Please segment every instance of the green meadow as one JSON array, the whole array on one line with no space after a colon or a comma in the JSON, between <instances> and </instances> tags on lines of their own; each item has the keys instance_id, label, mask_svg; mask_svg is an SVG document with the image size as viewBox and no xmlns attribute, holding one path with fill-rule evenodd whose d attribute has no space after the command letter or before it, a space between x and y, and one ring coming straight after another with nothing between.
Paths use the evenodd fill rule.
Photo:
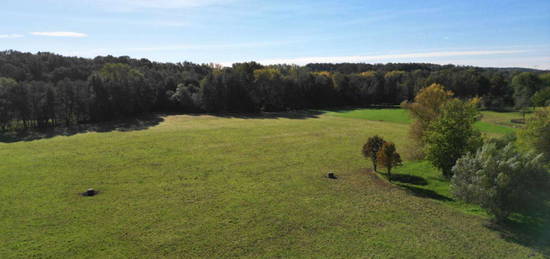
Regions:
<instances>
[{"instance_id":1,"label":"green meadow","mask_svg":"<svg viewBox=\"0 0 550 259\"><path fill-rule=\"evenodd\" d=\"M393 185L380 175L369 172L370 162L362 157L360 149L368 137L377 134L395 143L399 149L407 144L408 116L402 109L360 109L348 111L282 113L259 116L161 115L152 122L147 119L119 127L67 135L51 135L42 139L26 140L5 138L0 149L0 258L69 257L147 258L170 257L319 257L468 258L542 258L550 256L550 227L545 220L521 218L510 228L492 226L488 217L480 208L455 201L450 194L448 184L429 163L422 161L405 161L405 165L395 170L398 178ZM489 136L498 136L515 130L510 122L517 114L486 112L477 127ZM92 198L79 195L88 188L95 188L100 193ZM337 173L337 180L325 178L328 171Z\"/></svg>"},{"instance_id":2,"label":"green meadow","mask_svg":"<svg viewBox=\"0 0 550 259\"><path fill-rule=\"evenodd\" d=\"M516 132L518 125L511 122L512 119L517 119L521 118L521 114L516 112L505 112L483 111L481 120L476 123L474 126L482 132L492 136L494 136ZM328 116L329 115L351 118L355 118L396 123L402 123L407 124L411 122L411 119L407 111L403 109L382 108L380 109L361 109L337 111L327 111Z\"/></svg>"}]
</instances>

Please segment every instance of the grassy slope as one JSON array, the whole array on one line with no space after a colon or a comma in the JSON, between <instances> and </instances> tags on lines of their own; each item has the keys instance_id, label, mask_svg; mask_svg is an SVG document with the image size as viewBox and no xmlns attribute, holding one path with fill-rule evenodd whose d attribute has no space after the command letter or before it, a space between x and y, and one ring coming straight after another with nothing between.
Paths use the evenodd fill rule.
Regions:
<instances>
[{"instance_id":1,"label":"grassy slope","mask_svg":"<svg viewBox=\"0 0 550 259\"><path fill-rule=\"evenodd\" d=\"M501 238L499 233L484 226L486 219L478 215L470 215L430 199L419 198L368 175L360 170L370 165L360 156L360 147L368 136L378 133L402 146L406 140L407 125L322 115L318 119L246 119L203 116L170 116L158 126L142 131L93 133L0 145L0 245L0 257L90 257L227 256L277 256L354 257L375 255L397 257L525 257L533 253L532 249ZM102 191L100 195L90 198L77 195L90 186ZM339 180L329 180L323 177L328 170L337 172Z\"/></svg>"}]
</instances>

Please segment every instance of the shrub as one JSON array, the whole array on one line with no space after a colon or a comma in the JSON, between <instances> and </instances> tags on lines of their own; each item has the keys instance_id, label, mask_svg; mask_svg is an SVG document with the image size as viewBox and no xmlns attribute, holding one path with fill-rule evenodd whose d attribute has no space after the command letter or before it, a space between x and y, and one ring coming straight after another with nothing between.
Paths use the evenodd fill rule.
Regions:
<instances>
[{"instance_id":1,"label":"shrub","mask_svg":"<svg viewBox=\"0 0 550 259\"><path fill-rule=\"evenodd\" d=\"M363 147L362 152L365 158L369 159L370 158L372 162L374 171L376 172L377 170L377 154L378 152L382 147L385 142L382 138L376 135L372 137L370 137L367 141L367 142Z\"/></svg>"},{"instance_id":2,"label":"shrub","mask_svg":"<svg viewBox=\"0 0 550 259\"><path fill-rule=\"evenodd\" d=\"M386 168L387 170L388 179L391 181L391 169L397 166L398 166L402 165L402 161L400 155L396 152L396 148L394 144L391 142L385 142L380 150L378 151L377 156L377 161L381 166Z\"/></svg>"},{"instance_id":3,"label":"shrub","mask_svg":"<svg viewBox=\"0 0 550 259\"><path fill-rule=\"evenodd\" d=\"M500 150L495 143L486 144L475 153L469 153L459 159L453 169L453 177L451 181L451 189L454 196L461 200L479 205L495 217L497 221L503 221L513 212L522 212L530 208L540 200L538 196L544 188L548 181L548 174L545 170L542 161L542 155L536 155L532 153L520 153L515 150L512 143Z\"/></svg>"},{"instance_id":4,"label":"shrub","mask_svg":"<svg viewBox=\"0 0 550 259\"><path fill-rule=\"evenodd\" d=\"M500 137L487 139L484 143L489 144L489 143L493 143L496 145L498 149L501 149L511 143L513 144L516 142L517 138L515 133L513 132L509 133L508 133L503 136Z\"/></svg>"}]
</instances>

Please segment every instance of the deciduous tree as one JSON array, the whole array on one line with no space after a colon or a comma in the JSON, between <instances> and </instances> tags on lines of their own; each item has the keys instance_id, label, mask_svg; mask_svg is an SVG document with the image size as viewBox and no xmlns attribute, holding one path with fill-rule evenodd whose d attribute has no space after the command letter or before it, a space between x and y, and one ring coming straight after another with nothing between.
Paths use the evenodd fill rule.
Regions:
<instances>
[{"instance_id":1,"label":"deciduous tree","mask_svg":"<svg viewBox=\"0 0 550 259\"><path fill-rule=\"evenodd\" d=\"M550 87L547 87L537 92L531 97L531 101L534 107L535 106L539 107L546 106L550 106Z\"/></svg>"},{"instance_id":2,"label":"deciduous tree","mask_svg":"<svg viewBox=\"0 0 550 259\"><path fill-rule=\"evenodd\" d=\"M531 72L524 72L517 75L512 78L511 84L514 90L514 99L516 108L520 109L532 106L531 99L534 93L541 89L543 84L540 78L535 74Z\"/></svg>"},{"instance_id":3,"label":"deciduous tree","mask_svg":"<svg viewBox=\"0 0 550 259\"><path fill-rule=\"evenodd\" d=\"M429 125L424 138L426 144L424 150L427 159L436 167L440 169L445 177L450 178L452 174L451 170L454 165L456 160L468 152L474 152L482 143L482 139L479 131L472 126L480 118L480 114L477 109L475 100L465 101L454 99L444 104L441 108L441 115Z\"/></svg>"},{"instance_id":4,"label":"deciduous tree","mask_svg":"<svg viewBox=\"0 0 550 259\"><path fill-rule=\"evenodd\" d=\"M391 172L392 168L402 165L402 161L400 156L399 153L397 153L395 145L391 142L384 142L384 143L379 151L378 150L377 157L377 162L380 166L385 167L387 171L388 178L391 182L392 177L391 176Z\"/></svg>"},{"instance_id":5,"label":"deciduous tree","mask_svg":"<svg viewBox=\"0 0 550 259\"><path fill-rule=\"evenodd\" d=\"M363 145L362 152L365 158L370 159L371 159L373 167L373 169L376 173L377 169L377 154L382 147L385 142L382 138L377 135L374 136L369 138L368 138L367 142Z\"/></svg>"},{"instance_id":6,"label":"deciduous tree","mask_svg":"<svg viewBox=\"0 0 550 259\"><path fill-rule=\"evenodd\" d=\"M403 103L402 106L408 110L413 120L413 121L410 127L410 136L415 146L409 147L417 151L416 153L419 158L422 157L422 154L418 154L418 150L422 150L424 146L424 139L425 133L431 123L439 117L441 113L441 107L447 102L452 99L453 93L450 91L445 90L443 86L439 84L433 84L421 90L416 96L413 103Z\"/></svg>"}]
</instances>

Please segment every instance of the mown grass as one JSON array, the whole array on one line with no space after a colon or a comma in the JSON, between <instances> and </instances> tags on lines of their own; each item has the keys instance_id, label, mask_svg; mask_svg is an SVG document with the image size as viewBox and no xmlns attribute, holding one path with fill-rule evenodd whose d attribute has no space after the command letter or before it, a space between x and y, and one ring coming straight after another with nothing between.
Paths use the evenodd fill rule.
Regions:
<instances>
[{"instance_id":1,"label":"mown grass","mask_svg":"<svg viewBox=\"0 0 550 259\"><path fill-rule=\"evenodd\" d=\"M434 168L431 164L426 161L409 161L401 167L396 168L392 178L394 184L403 187L413 195L432 199L445 205L459 210L467 214L489 217L487 213L478 206L462 202L453 198L448 180L441 176L440 172ZM550 198L546 192L546 197L542 197L544 202L532 212L527 214L513 214L510 221L503 225L488 225L489 227L501 231L503 238L534 247L539 250L545 253L546 257L550 256Z\"/></svg>"},{"instance_id":2,"label":"mown grass","mask_svg":"<svg viewBox=\"0 0 550 259\"><path fill-rule=\"evenodd\" d=\"M379 109L360 109L348 110L326 111L327 115L351 118L364 119L376 121L383 121L397 123L407 124L411 122L411 118L406 110L398 108L381 108ZM494 136L507 134L515 132L520 125L511 122L512 119L518 119L522 118L520 113L492 112L494 111L482 111L482 116L481 121L476 122L475 127L482 132Z\"/></svg>"},{"instance_id":3,"label":"mown grass","mask_svg":"<svg viewBox=\"0 0 550 259\"><path fill-rule=\"evenodd\" d=\"M411 120L407 111L403 109L395 108L382 108L378 109L359 109L347 110L327 111L328 115L344 117L349 118L357 118L370 120L377 121L385 121L389 122L398 123L408 124Z\"/></svg>"},{"instance_id":4,"label":"mown grass","mask_svg":"<svg viewBox=\"0 0 550 259\"><path fill-rule=\"evenodd\" d=\"M378 134L402 147L407 141L407 124L365 120L326 115L291 116L284 114L280 116L235 117L195 116L180 115L164 117L159 125L142 130L80 133L76 135L0 144L0 258L52 257L56 258L77 257L149 258L156 257L226 257L237 256L260 257L395 257L520 258L530 256L543 257L547 252L529 244L501 237L502 231L487 228L487 217L476 213L466 213L432 197L420 197L413 195L404 187L392 185L364 171L371 164L361 156L360 150L367 137ZM447 195L443 182L429 177L433 173L426 164L408 162L398 172L404 174L420 174L429 182L426 187L443 196ZM90 187L100 190L96 197L83 197L78 194ZM329 180L325 176L328 171L337 172L338 180Z\"/></svg>"},{"instance_id":5,"label":"mown grass","mask_svg":"<svg viewBox=\"0 0 550 259\"><path fill-rule=\"evenodd\" d=\"M464 203L454 199L450 191L449 180L445 179L438 170L431 165L428 161L408 161L404 166L396 168L394 173L393 182L398 185L404 187L416 196L434 199L441 202L446 205L456 208L467 213L483 216L489 216L478 206Z\"/></svg>"}]
</instances>

